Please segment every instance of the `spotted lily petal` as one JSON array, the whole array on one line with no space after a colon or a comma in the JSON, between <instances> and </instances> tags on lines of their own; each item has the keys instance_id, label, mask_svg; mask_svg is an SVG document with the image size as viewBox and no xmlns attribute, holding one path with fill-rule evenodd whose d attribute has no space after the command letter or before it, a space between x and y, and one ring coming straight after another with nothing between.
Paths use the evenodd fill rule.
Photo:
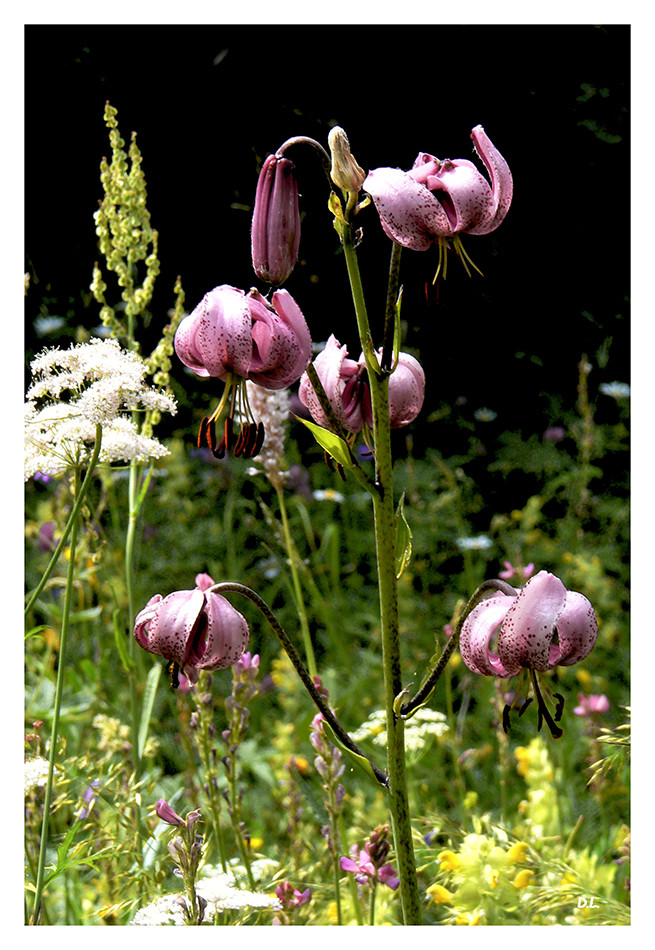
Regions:
<instances>
[{"instance_id":1,"label":"spotted lily petal","mask_svg":"<svg viewBox=\"0 0 655 950\"><path fill-rule=\"evenodd\" d=\"M490 644L516 598L500 593L484 600L472 610L462 625L459 644L462 658L467 667L473 672L483 675L489 675L504 678L510 675L497 654L491 651Z\"/></svg>"},{"instance_id":2,"label":"spotted lily petal","mask_svg":"<svg viewBox=\"0 0 655 950\"><path fill-rule=\"evenodd\" d=\"M502 663L511 676L525 667L545 672L555 664L551 660L551 645L567 596L566 588L560 579L544 570L530 579L511 605L503 622L498 644L498 653Z\"/></svg>"},{"instance_id":3,"label":"spotted lily petal","mask_svg":"<svg viewBox=\"0 0 655 950\"><path fill-rule=\"evenodd\" d=\"M595 612L589 600L580 593L567 590L565 606L557 621L557 628L559 644L554 646L557 651L557 657L555 660L552 646L550 666L557 664L564 666L573 665L586 657L592 650L596 640L597 632L597 620Z\"/></svg>"}]
</instances>

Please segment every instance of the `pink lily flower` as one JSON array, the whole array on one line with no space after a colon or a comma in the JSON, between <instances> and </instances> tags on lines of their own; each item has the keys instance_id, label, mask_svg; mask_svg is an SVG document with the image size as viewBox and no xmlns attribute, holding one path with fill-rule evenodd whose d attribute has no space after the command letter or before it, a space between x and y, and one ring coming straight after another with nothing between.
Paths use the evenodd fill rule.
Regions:
<instances>
[{"instance_id":1,"label":"pink lily flower","mask_svg":"<svg viewBox=\"0 0 655 950\"><path fill-rule=\"evenodd\" d=\"M380 168L370 171L363 186L374 202L384 231L390 239L407 248L423 252L436 242L440 251L440 262L447 246L446 239L453 238L454 248L464 262L472 263L463 250L459 236L460 232L478 235L490 233L500 225L509 210L513 193L513 180L508 164L486 135L482 126L478 125L471 131L471 139L489 174L491 185L470 160L441 160L428 153L420 152L413 166L408 172L391 168Z\"/></svg>"},{"instance_id":2,"label":"pink lily flower","mask_svg":"<svg viewBox=\"0 0 655 950\"><path fill-rule=\"evenodd\" d=\"M215 377L227 383L223 397L214 413L202 421L198 441L199 446L205 443L219 459L229 450L252 458L260 450L264 438L263 425L255 422L249 407L245 383L248 379L268 390L284 389L296 382L309 364L312 350L311 336L302 312L290 294L284 290L275 291L270 304L255 288L248 293L227 285L221 285L208 292L199 305L180 323L175 336L175 350L181 361L200 377ZM242 423L239 438L232 435L233 413L237 404L246 422ZM216 441L216 424L228 405L224 437L219 446Z\"/></svg>"},{"instance_id":3,"label":"pink lily flower","mask_svg":"<svg viewBox=\"0 0 655 950\"><path fill-rule=\"evenodd\" d=\"M269 155L262 167L257 186L252 224L251 241L253 265L257 276L271 284L280 285L291 275L297 259L300 237L300 221L298 191L294 163L279 155Z\"/></svg>"},{"instance_id":4,"label":"pink lily flower","mask_svg":"<svg viewBox=\"0 0 655 950\"><path fill-rule=\"evenodd\" d=\"M347 348L340 344L332 334L324 349L315 359L314 365L338 421L349 432L355 434L366 428L370 429L373 424L370 391L367 379L366 363L363 352L357 362L348 358ZM391 428L397 428L411 423L418 414L423 404L425 388L425 376L422 368L416 359L409 354L400 352L397 367L389 378L389 407ZM298 395L301 401L309 410L315 422L326 428L330 426L306 372L301 378ZM381 360L381 350L377 356Z\"/></svg>"},{"instance_id":5,"label":"pink lily flower","mask_svg":"<svg viewBox=\"0 0 655 950\"><path fill-rule=\"evenodd\" d=\"M245 652L249 636L249 629L245 619L223 596L208 591L215 583L208 574L198 574L195 580L196 586L194 590L176 591L164 597L159 594L154 595L136 617L133 637L146 652L162 656L182 671L191 684L196 684L200 670L215 671L233 666Z\"/></svg>"},{"instance_id":6,"label":"pink lily flower","mask_svg":"<svg viewBox=\"0 0 655 950\"><path fill-rule=\"evenodd\" d=\"M460 652L465 665L474 673L505 678L529 669L540 715L546 719L553 735L558 738L563 732L551 719L538 686L536 672L545 672L558 665L570 666L585 658L592 651L597 635L597 618L591 603L580 593L567 590L560 579L545 571L539 571L514 597L499 592L479 603L464 621L460 636ZM554 694L558 699L555 721L560 718L564 699L558 694ZM517 703L516 699L505 711L504 725L509 728L509 709ZM496 653L489 647L495 637ZM526 702L521 709L521 715L527 706Z\"/></svg>"}]
</instances>

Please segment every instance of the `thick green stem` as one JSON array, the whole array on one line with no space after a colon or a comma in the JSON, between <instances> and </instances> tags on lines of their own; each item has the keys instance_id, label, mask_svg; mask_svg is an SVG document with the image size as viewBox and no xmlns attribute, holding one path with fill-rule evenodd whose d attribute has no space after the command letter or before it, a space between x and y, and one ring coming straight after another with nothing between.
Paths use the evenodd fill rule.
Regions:
<instances>
[{"instance_id":1,"label":"thick green stem","mask_svg":"<svg viewBox=\"0 0 655 950\"><path fill-rule=\"evenodd\" d=\"M403 721L397 717L394 708L396 698L402 691L395 549L396 534L388 394L388 374L381 374L372 340L357 260L350 224L343 227L343 246L355 308L360 339L367 363L372 405L377 491L373 496L375 535L379 591L382 650L387 731L387 769L389 781L389 794L395 851L399 874L404 925L421 924L421 905L413 846L406 777Z\"/></svg>"}]
</instances>

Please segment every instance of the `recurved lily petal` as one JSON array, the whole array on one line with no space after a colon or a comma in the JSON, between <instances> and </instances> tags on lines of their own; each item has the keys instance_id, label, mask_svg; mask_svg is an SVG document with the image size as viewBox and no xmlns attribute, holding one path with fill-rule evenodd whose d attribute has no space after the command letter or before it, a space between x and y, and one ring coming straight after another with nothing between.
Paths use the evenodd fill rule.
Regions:
<instances>
[{"instance_id":1,"label":"recurved lily petal","mask_svg":"<svg viewBox=\"0 0 655 950\"><path fill-rule=\"evenodd\" d=\"M194 311L182 320L175 335L175 349L180 360L198 375L216 377L225 381L231 372L243 378L247 375L252 357L252 318L249 305L244 292L228 285L220 285L205 295Z\"/></svg>"},{"instance_id":2,"label":"recurved lily petal","mask_svg":"<svg viewBox=\"0 0 655 950\"><path fill-rule=\"evenodd\" d=\"M473 609L462 625L459 644L462 658L467 667L473 672L483 675L488 675L504 678L510 675L497 654L490 649L490 643L497 632L514 601L513 597L500 593L484 600Z\"/></svg>"},{"instance_id":3,"label":"recurved lily petal","mask_svg":"<svg viewBox=\"0 0 655 950\"><path fill-rule=\"evenodd\" d=\"M504 219L510 207L513 195L513 179L508 164L504 158L491 142L480 124L472 130L471 136L478 154L484 163L489 173L491 181L492 201L489 207L489 218L486 224L482 221L469 229L469 233L478 234L488 233L496 229Z\"/></svg>"},{"instance_id":4,"label":"recurved lily petal","mask_svg":"<svg viewBox=\"0 0 655 950\"><path fill-rule=\"evenodd\" d=\"M247 377L258 385L272 390L286 388L298 380L311 360L312 345L310 333L302 312L290 294L284 290L278 290L273 295L270 306L257 290L251 290L248 296L253 320L252 333L252 357Z\"/></svg>"},{"instance_id":5,"label":"recurved lily petal","mask_svg":"<svg viewBox=\"0 0 655 950\"><path fill-rule=\"evenodd\" d=\"M404 172L398 169L382 168L371 170L364 183L364 188L372 197L385 232L394 242L415 250L427 250L431 244L460 233L486 234L498 227L508 212L513 192L513 183L508 164L489 139L481 125L472 129L471 138L490 176L491 185L468 159L441 160L428 153L420 152L411 170Z\"/></svg>"},{"instance_id":6,"label":"recurved lily petal","mask_svg":"<svg viewBox=\"0 0 655 950\"><path fill-rule=\"evenodd\" d=\"M597 620L595 612L589 600L579 592L567 591L565 606L557 621L558 644L554 644L551 648L551 666L557 665L568 666L576 663L588 656L595 644L597 635Z\"/></svg>"}]
</instances>

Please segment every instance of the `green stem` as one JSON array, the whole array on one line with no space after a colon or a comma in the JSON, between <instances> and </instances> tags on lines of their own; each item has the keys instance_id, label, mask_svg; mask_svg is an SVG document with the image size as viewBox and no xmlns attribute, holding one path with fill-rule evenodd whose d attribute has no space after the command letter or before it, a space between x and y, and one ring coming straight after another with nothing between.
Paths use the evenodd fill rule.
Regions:
<instances>
[{"instance_id":1,"label":"green stem","mask_svg":"<svg viewBox=\"0 0 655 950\"><path fill-rule=\"evenodd\" d=\"M389 780L389 794L395 851L398 865L404 925L417 925L421 923L421 905L413 846L407 786L404 741L404 723L396 714L394 708L395 700L402 690L397 589L395 562L396 525L393 497L393 482L388 395L388 374L381 373L372 341L351 226L346 224L342 232L343 246L355 309L360 339L367 363L372 405L377 491L373 496L376 551L378 575L387 736L387 768Z\"/></svg>"},{"instance_id":2,"label":"green stem","mask_svg":"<svg viewBox=\"0 0 655 950\"><path fill-rule=\"evenodd\" d=\"M388 780L384 772L377 768L359 748L340 724L334 713L319 692L293 644L270 608L262 598L252 590L244 585L234 582L225 582L216 584L205 592L223 594L233 592L247 597L258 609L269 623L316 707L321 712L341 743L356 755L368 761L376 779L382 787L387 788Z\"/></svg>"},{"instance_id":3,"label":"green stem","mask_svg":"<svg viewBox=\"0 0 655 950\"><path fill-rule=\"evenodd\" d=\"M509 584L499 579L490 579L480 584L469 600L464 610L459 617L454 631L443 651L435 667L431 670L420 688L411 700L401 706L400 715L407 720L418 708L426 703L435 687L458 643L462 625L472 610L483 600L493 592L498 591L512 597L516 596L516 591Z\"/></svg>"},{"instance_id":4,"label":"green stem","mask_svg":"<svg viewBox=\"0 0 655 950\"><path fill-rule=\"evenodd\" d=\"M369 912L369 925L374 927L375 923L375 901L377 888L377 884L374 880L371 885L371 890Z\"/></svg>"},{"instance_id":5,"label":"green stem","mask_svg":"<svg viewBox=\"0 0 655 950\"><path fill-rule=\"evenodd\" d=\"M72 531L73 526L77 524L79 513L91 482L91 478L96 467L100 451L102 430L99 425L96 430L96 439L92 456L89 462L84 480L77 495L62 536L39 583L33 592L25 608L25 615L27 615L36 602L50 577L65 546Z\"/></svg>"},{"instance_id":6,"label":"green stem","mask_svg":"<svg viewBox=\"0 0 655 950\"><path fill-rule=\"evenodd\" d=\"M296 563L296 551L292 539L289 526L283 490L280 485L275 484L275 488L279 505L285 544L291 572L295 603L304 644L308 669L312 677L317 676L317 669L304 600Z\"/></svg>"},{"instance_id":7,"label":"green stem","mask_svg":"<svg viewBox=\"0 0 655 950\"><path fill-rule=\"evenodd\" d=\"M66 664L66 651L70 612L75 577L76 553L79 519L73 521L70 532L70 548L62 616L53 715L50 739L49 762L43 809L43 815L33 910L31 924L37 926L40 918L45 878L45 866L55 763L59 731L59 723ZM99 452L101 437L101 426L96 427L96 451L94 455L96 459ZM79 471L75 471L75 494L80 489L79 480Z\"/></svg>"}]
</instances>

